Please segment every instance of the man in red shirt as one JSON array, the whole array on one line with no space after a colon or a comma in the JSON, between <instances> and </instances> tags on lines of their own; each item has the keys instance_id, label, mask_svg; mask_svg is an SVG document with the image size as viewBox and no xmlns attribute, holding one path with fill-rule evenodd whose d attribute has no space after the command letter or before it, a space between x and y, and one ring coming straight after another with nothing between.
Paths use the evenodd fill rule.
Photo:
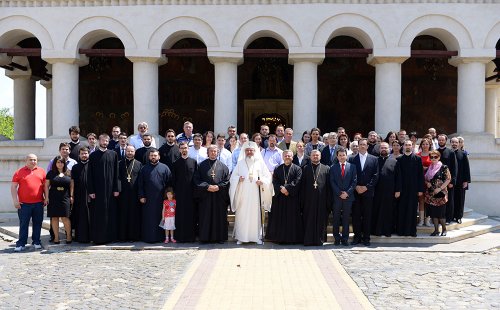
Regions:
<instances>
[{"instance_id":1,"label":"man in red shirt","mask_svg":"<svg viewBox=\"0 0 500 310\"><path fill-rule=\"evenodd\" d=\"M43 208L48 204L48 194L45 190L45 185L46 173L42 168L37 166L37 156L33 154L26 155L26 165L15 172L12 179L11 189L11 193L14 206L18 211L18 216L20 221L19 234L19 240L17 241L15 251L19 252L23 250L27 242L29 223L31 218L33 224L32 231L32 241L35 249L41 249L41 244L40 237L43 218Z\"/></svg>"}]
</instances>

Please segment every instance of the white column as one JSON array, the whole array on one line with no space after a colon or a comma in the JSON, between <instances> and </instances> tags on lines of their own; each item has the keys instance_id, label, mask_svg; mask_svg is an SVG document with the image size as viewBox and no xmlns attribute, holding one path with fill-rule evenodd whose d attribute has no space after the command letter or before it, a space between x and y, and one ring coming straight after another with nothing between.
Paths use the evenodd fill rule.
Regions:
<instances>
[{"instance_id":1,"label":"white column","mask_svg":"<svg viewBox=\"0 0 500 310\"><path fill-rule=\"evenodd\" d=\"M230 125L237 127L237 88L238 84L237 67L241 62L243 58L210 57L209 59L214 65L215 80L214 103L214 124L213 128L215 133L225 133Z\"/></svg>"},{"instance_id":2,"label":"white column","mask_svg":"<svg viewBox=\"0 0 500 310\"><path fill-rule=\"evenodd\" d=\"M36 81L31 78L31 74L24 76L20 75L14 78L14 140L35 140L35 105Z\"/></svg>"},{"instance_id":3,"label":"white column","mask_svg":"<svg viewBox=\"0 0 500 310\"><path fill-rule=\"evenodd\" d=\"M458 67L457 90L457 133L479 133L485 131L485 64L491 60L483 58L457 58L450 59L449 63Z\"/></svg>"},{"instance_id":4,"label":"white column","mask_svg":"<svg viewBox=\"0 0 500 310\"><path fill-rule=\"evenodd\" d=\"M497 121L498 113L497 109L498 105L498 96L500 93L500 88L495 85L491 85L487 84L485 92L485 131L496 136L497 132Z\"/></svg>"},{"instance_id":5,"label":"white column","mask_svg":"<svg viewBox=\"0 0 500 310\"><path fill-rule=\"evenodd\" d=\"M45 59L52 64L52 73L53 77L52 81L53 85L52 92L52 135L59 137L68 137L68 129L72 126L79 124L79 66L75 59Z\"/></svg>"},{"instance_id":6,"label":"white column","mask_svg":"<svg viewBox=\"0 0 500 310\"><path fill-rule=\"evenodd\" d=\"M289 63L294 65L293 90L293 127L296 138L299 136L305 131L317 126L318 97L317 84L317 68L324 58L324 54L313 54L309 55L291 54L289 56Z\"/></svg>"},{"instance_id":7,"label":"white column","mask_svg":"<svg viewBox=\"0 0 500 310\"><path fill-rule=\"evenodd\" d=\"M375 130L380 136L384 136L390 131L396 131L400 129L401 125L401 65L408 57L368 57L368 64L375 66L376 73L375 74Z\"/></svg>"},{"instance_id":8,"label":"white column","mask_svg":"<svg viewBox=\"0 0 500 310\"><path fill-rule=\"evenodd\" d=\"M53 112L52 103L52 80L46 81L43 80L39 83L46 88L46 136L48 137L53 135L53 125L52 116Z\"/></svg>"},{"instance_id":9,"label":"white column","mask_svg":"<svg viewBox=\"0 0 500 310\"><path fill-rule=\"evenodd\" d=\"M150 57L128 57L133 63L133 87L134 109L134 128L136 128L138 123L145 122L148 124L148 132L154 135L157 135L159 130L159 119L158 84L158 66L164 58Z\"/></svg>"}]
</instances>

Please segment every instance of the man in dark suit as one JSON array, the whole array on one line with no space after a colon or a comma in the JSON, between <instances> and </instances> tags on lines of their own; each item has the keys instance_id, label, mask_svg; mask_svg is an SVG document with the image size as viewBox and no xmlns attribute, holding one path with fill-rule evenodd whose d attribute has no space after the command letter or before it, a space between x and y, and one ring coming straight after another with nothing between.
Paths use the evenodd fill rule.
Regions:
<instances>
[{"instance_id":1,"label":"man in dark suit","mask_svg":"<svg viewBox=\"0 0 500 310\"><path fill-rule=\"evenodd\" d=\"M455 194L454 193L457 177L457 166L458 166L455 152L451 149L446 147L447 140L447 136L444 134L438 134L438 143L439 147L438 150L441 155L440 161L447 166L450 172L451 176L451 181L448 185L448 201L446 204L446 223L450 223L454 218L454 198Z\"/></svg>"},{"instance_id":2,"label":"man in dark suit","mask_svg":"<svg viewBox=\"0 0 500 310\"><path fill-rule=\"evenodd\" d=\"M336 162L337 162L336 151L337 143L338 141L336 132L330 132L327 139L328 141L328 145L324 147L321 153L321 163L325 165L330 166Z\"/></svg>"},{"instance_id":3,"label":"man in dark suit","mask_svg":"<svg viewBox=\"0 0 500 310\"><path fill-rule=\"evenodd\" d=\"M457 175L455 192L454 201L454 214L453 218L457 223L461 224L464 210L465 196L465 192L468 188L468 184L471 182L470 169L468 158L467 154L464 151L460 150L459 144L459 140L456 136L450 140L452 149L455 153L457 161Z\"/></svg>"},{"instance_id":4,"label":"man in dark suit","mask_svg":"<svg viewBox=\"0 0 500 310\"><path fill-rule=\"evenodd\" d=\"M356 167L357 175L357 183L355 195L355 200L352 212L352 219L354 234L354 238L352 244L356 245L362 242L366 246L370 246L371 220L371 214L373 205L374 189L378 180L378 160L375 156L368 154L368 140L364 138L358 141L359 145L359 153L348 161Z\"/></svg>"},{"instance_id":5,"label":"man in dark suit","mask_svg":"<svg viewBox=\"0 0 500 310\"><path fill-rule=\"evenodd\" d=\"M330 171L330 183L332 187L333 197L333 233L335 240L334 244L348 246L349 228L349 219L351 214L352 204L354 200L354 192L357 180L357 174L354 166L347 162L347 151L341 146L339 146L336 151L337 162L332 165ZM341 212L342 214L342 236L340 236L339 231Z\"/></svg>"},{"instance_id":6,"label":"man in dark suit","mask_svg":"<svg viewBox=\"0 0 500 310\"><path fill-rule=\"evenodd\" d=\"M127 134L124 132L119 133L118 142L115 146L113 150L118 154L118 157L120 161L126 158L126 148L128 144L127 141Z\"/></svg>"}]
</instances>

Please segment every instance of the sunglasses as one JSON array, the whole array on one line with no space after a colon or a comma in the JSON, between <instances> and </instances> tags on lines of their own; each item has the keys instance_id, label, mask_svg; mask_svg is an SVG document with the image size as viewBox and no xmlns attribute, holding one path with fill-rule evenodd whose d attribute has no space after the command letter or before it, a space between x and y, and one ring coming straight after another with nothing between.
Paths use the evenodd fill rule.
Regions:
<instances>
[{"instance_id":1,"label":"sunglasses","mask_svg":"<svg viewBox=\"0 0 500 310\"><path fill-rule=\"evenodd\" d=\"M430 159L439 159L439 157L437 156L430 156Z\"/></svg>"}]
</instances>

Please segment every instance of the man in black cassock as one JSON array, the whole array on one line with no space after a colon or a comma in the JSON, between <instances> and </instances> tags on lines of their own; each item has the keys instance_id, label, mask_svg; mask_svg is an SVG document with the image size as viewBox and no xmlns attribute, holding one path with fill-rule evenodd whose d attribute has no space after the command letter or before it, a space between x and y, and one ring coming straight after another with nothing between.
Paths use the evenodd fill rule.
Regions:
<instances>
[{"instance_id":1,"label":"man in black cassock","mask_svg":"<svg viewBox=\"0 0 500 310\"><path fill-rule=\"evenodd\" d=\"M135 155L134 154L135 159L140 161L143 165L145 165L149 162L149 158L148 153L151 150L152 146L153 137L148 133L145 133L142 137L142 141L144 145L144 146L136 150Z\"/></svg>"},{"instance_id":2,"label":"man in black cassock","mask_svg":"<svg viewBox=\"0 0 500 310\"><path fill-rule=\"evenodd\" d=\"M91 239L90 238L89 200L88 183L88 174L89 150L86 146L79 149L79 160L77 164L73 166L71 173L71 181L73 184L73 195L74 199L73 208L71 214L71 226L75 231L75 241L82 243L89 243Z\"/></svg>"},{"instance_id":3,"label":"man in black cassock","mask_svg":"<svg viewBox=\"0 0 500 310\"><path fill-rule=\"evenodd\" d=\"M175 194L176 202L175 229L175 239L179 242L194 242L196 229L195 224L195 212L194 193L195 195L193 178L198 166L196 160L188 156L188 151L189 149L187 141L182 141L179 146L181 157L172 164L172 182ZM172 133L174 140L176 134Z\"/></svg>"},{"instance_id":4,"label":"man in black cassock","mask_svg":"<svg viewBox=\"0 0 500 310\"><path fill-rule=\"evenodd\" d=\"M303 167L302 173L300 195L301 207L303 215L304 231L304 245L309 246L319 246L326 242L326 228L328 216L331 209L331 191L329 183L329 167L320 163L321 157L321 152L317 150L312 150L310 157L311 163Z\"/></svg>"},{"instance_id":5,"label":"man in black cassock","mask_svg":"<svg viewBox=\"0 0 500 310\"><path fill-rule=\"evenodd\" d=\"M135 147L131 145L128 145L125 150L125 158L119 162L120 195L118 201L118 241L136 241L140 240L141 234L141 212L142 212L137 193L137 178L142 167L142 163L134 158L135 152Z\"/></svg>"},{"instance_id":6,"label":"man in black cassock","mask_svg":"<svg viewBox=\"0 0 500 310\"><path fill-rule=\"evenodd\" d=\"M228 236L227 209L230 203L229 192L229 169L221 161L217 160L217 156L218 150L216 145L212 145L208 149L209 158L203 161L194 175L194 181L197 187L199 202L199 238L200 242L213 242L224 243Z\"/></svg>"},{"instance_id":7,"label":"man in black cassock","mask_svg":"<svg viewBox=\"0 0 500 310\"><path fill-rule=\"evenodd\" d=\"M397 234L401 236L417 236L416 230L418 203L418 197L423 194L424 186L424 179L422 162L420 157L413 153L413 145L411 140L406 140L403 147L404 153L397 159L401 175L400 181L400 186L396 185L396 196L399 196L396 227Z\"/></svg>"},{"instance_id":8,"label":"man in black cassock","mask_svg":"<svg viewBox=\"0 0 500 310\"><path fill-rule=\"evenodd\" d=\"M173 168L173 164L176 160L180 158L181 154L180 153L179 147L176 143L176 135L174 130L168 129L165 134L166 142L159 148L160 158L160 162L167 165L172 172ZM177 242L179 240L176 238Z\"/></svg>"},{"instance_id":9,"label":"man in black cassock","mask_svg":"<svg viewBox=\"0 0 500 310\"><path fill-rule=\"evenodd\" d=\"M118 156L116 152L108 150L109 137L106 133L99 136L99 149L93 152L90 156L89 162L88 191L92 206L90 210L90 223L91 241L97 244L103 244L117 239L117 216L116 201L115 197L119 196L118 171Z\"/></svg>"},{"instance_id":10,"label":"man in black cassock","mask_svg":"<svg viewBox=\"0 0 500 310\"><path fill-rule=\"evenodd\" d=\"M394 231L395 223L394 213L396 189L399 188L400 177L398 161L394 158L389 158L389 144L385 142L381 142L379 147L380 155L378 159L379 169L379 180L376 186L375 191L372 218L372 234L378 236L384 235L389 238Z\"/></svg>"},{"instance_id":11,"label":"man in black cassock","mask_svg":"<svg viewBox=\"0 0 500 310\"><path fill-rule=\"evenodd\" d=\"M453 137L450 141L452 149L455 153L457 161L457 175L455 192L454 199L454 211L453 220L460 224L462 223L462 219L464 211L465 197L466 190L468 189L468 185L471 181L470 168L467 154L459 148L459 141L457 137Z\"/></svg>"},{"instance_id":12,"label":"man in black cassock","mask_svg":"<svg viewBox=\"0 0 500 310\"><path fill-rule=\"evenodd\" d=\"M142 204L141 240L148 243L153 243L160 242L165 237L164 232L159 226L162 216L163 203L165 190L171 180L171 173L168 166L159 162L160 156L156 148L149 149L149 162L140 170L137 182L138 186L138 196Z\"/></svg>"},{"instance_id":13,"label":"man in black cassock","mask_svg":"<svg viewBox=\"0 0 500 310\"><path fill-rule=\"evenodd\" d=\"M293 152L289 150L285 150L282 154L284 164L275 168L273 175L273 185L275 194L273 197L272 207L269 216L268 225L265 238L278 243L302 243L304 239L302 218L300 208L299 196L300 182L302 175L302 171L300 167L292 163L293 157Z\"/></svg>"},{"instance_id":14,"label":"man in black cassock","mask_svg":"<svg viewBox=\"0 0 500 310\"><path fill-rule=\"evenodd\" d=\"M445 134L438 134L438 143L439 147L438 150L441 155L440 160L443 164L447 166L450 172L451 176L451 180L447 187L448 187L448 201L446 204L446 223L450 223L454 217L454 200L455 194L454 194L457 177L457 166L458 166L455 152L449 148L446 147L447 137Z\"/></svg>"}]
</instances>

